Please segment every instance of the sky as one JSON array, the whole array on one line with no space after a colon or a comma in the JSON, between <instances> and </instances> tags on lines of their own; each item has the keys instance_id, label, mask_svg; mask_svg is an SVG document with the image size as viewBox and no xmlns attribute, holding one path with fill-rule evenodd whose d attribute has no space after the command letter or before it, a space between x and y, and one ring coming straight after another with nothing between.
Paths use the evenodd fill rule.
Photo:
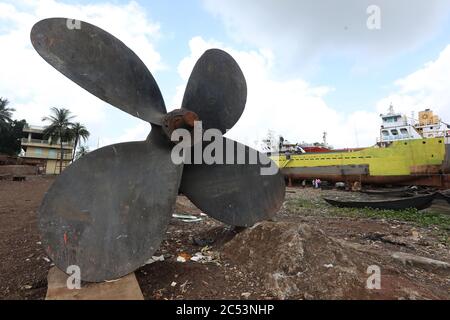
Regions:
<instances>
[{"instance_id":1,"label":"sky","mask_svg":"<svg viewBox=\"0 0 450 320\"><path fill-rule=\"evenodd\" d=\"M323 133L327 131L329 143L336 147L360 147L374 145L381 125L380 113L386 113L391 103L397 111L410 115L426 108L435 110L445 122L450 122L450 41L450 2L446 0L340 0L285 0L281 1L269 0L170 0L130 1L0 0L0 96L10 99L15 119L25 119L30 124L43 126L42 117L49 114L50 107L68 108L92 133L87 145L92 149L115 143L145 139L151 129L150 125L107 104L80 88L46 63L32 48L29 36L33 24L44 18L63 17L82 20L97 25L119 38L141 58L154 76L163 94L168 111L180 107L186 84L195 62L209 48L220 48L231 54L239 64L247 80L248 91L247 106L240 120L226 135L231 138L258 148L269 129L292 142L321 142Z\"/></svg>"}]
</instances>

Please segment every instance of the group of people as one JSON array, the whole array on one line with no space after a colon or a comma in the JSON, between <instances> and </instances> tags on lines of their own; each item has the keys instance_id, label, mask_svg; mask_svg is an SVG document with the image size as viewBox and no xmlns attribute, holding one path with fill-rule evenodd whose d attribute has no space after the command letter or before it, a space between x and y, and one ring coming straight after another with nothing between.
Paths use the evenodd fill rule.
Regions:
<instances>
[{"instance_id":1,"label":"group of people","mask_svg":"<svg viewBox=\"0 0 450 320\"><path fill-rule=\"evenodd\" d=\"M319 179L314 179L313 181L312 179L312 184L315 189L319 189L321 185L321 180ZM303 180L302 183L302 187L305 188L306 186L306 180Z\"/></svg>"},{"instance_id":2,"label":"group of people","mask_svg":"<svg viewBox=\"0 0 450 320\"><path fill-rule=\"evenodd\" d=\"M313 186L315 189L319 189L321 185L321 180L319 179L314 179L312 182Z\"/></svg>"}]
</instances>

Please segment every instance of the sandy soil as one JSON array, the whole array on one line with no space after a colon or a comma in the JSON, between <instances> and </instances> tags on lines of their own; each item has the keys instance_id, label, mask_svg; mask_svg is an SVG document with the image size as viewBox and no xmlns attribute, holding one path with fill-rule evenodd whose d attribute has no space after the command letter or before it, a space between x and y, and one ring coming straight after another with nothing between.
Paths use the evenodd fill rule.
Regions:
<instances>
[{"instance_id":1,"label":"sandy soil","mask_svg":"<svg viewBox=\"0 0 450 320\"><path fill-rule=\"evenodd\" d=\"M164 260L148 264L135 272L146 299L450 299L450 269L432 264L394 258L393 255L400 252L450 263L449 243L442 240L442 232L449 234L450 230L442 230L435 226L421 227L413 223L399 220L339 216L328 214L333 210L320 199L327 192L309 189L293 189L289 187L285 204L273 221L261 223L250 229L237 230L205 216L183 196L178 197L175 213L195 215L203 219L199 222L186 222L173 218L167 232L167 237L155 256L164 256ZM52 183L53 179L36 177L23 182L0 181L0 299L43 299L46 291L46 276L51 264L41 247L36 219L36 211L45 192ZM367 268L372 265L379 265L381 270L381 290L370 290L366 288ZM202 252L203 261L177 262L177 256L182 255L188 258ZM290 200L305 199L309 204L295 209L288 205Z\"/></svg>"}]
</instances>

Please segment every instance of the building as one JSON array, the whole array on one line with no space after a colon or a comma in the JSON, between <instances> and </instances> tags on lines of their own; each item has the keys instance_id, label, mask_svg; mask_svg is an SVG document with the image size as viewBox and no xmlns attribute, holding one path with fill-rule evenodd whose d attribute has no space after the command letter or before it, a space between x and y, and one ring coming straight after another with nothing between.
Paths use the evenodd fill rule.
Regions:
<instances>
[{"instance_id":1,"label":"building","mask_svg":"<svg viewBox=\"0 0 450 320\"><path fill-rule=\"evenodd\" d=\"M21 147L23 151L20 157L24 160L24 164L26 164L38 166L40 173L51 174L60 174L60 144L58 143L51 144L50 139L44 139L44 128L38 126L26 125L23 130L23 137L21 141ZM63 170L71 163L74 145L73 142L63 142L63 152L64 158L62 166Z\"/></svg>"}]
</instances>

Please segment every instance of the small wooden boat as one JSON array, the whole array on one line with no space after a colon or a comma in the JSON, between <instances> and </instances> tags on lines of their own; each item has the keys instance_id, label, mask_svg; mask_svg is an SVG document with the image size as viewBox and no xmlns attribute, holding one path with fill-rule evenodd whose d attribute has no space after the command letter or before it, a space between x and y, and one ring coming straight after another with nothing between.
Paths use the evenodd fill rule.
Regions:
<instances>
[{"instance_id":1,"label":"small wooden boat","mask_svg":"<svg viewBox=\"0 0 450 320\"><path fill-rule=\"evenodd\" d=\"M420 210L428 208L431 204L437 193L431 193L433 194L420 195L409 197L400 198L394 199L370 200L353 200L347 199L347 200L335 198L324 198L325 201L333 206L351 208L368 208L386 210L403 210L413 208Z\"/></svg>"},{"instance_id":2,"label":"small wooden boat","mask_svg":"<svg viewBox=\"0 0 450 320\"><path fill-rule=\"evenodd\" d=\"M449 205L450 203L450 193L447 189L447 191L439 192L438 194L439 198L446 200L448 203Z\"/></svg>"},{"instance_id":3,"label":"small wooden boat","mask_svg":"<svg viewBox=\"0 0 450 320\"><path fill-rule=\"evenodd\" d=\"M369 190L371 189L364 189L359 192L369 195L378 196L384 196L393 198L398 197L410 197L415 195L424 194L428 194L432 192L435 192L435 189L425 188L421 188L421 189L414 187L406 187L402 188L382 189Z\"/></svg>"},{"instance_id":4,"label":"small wooden boat","mask_svg":"<svg viewBox=\"0 0 450 320\"><path fill-rule=\"evenodd\" d=\"M360 192L364 193L364 194L377 196L394 197L400 197L411 196L412 193L413 192L408 189L398 190L361 190Z\"/></svg>"}]
</instances>

